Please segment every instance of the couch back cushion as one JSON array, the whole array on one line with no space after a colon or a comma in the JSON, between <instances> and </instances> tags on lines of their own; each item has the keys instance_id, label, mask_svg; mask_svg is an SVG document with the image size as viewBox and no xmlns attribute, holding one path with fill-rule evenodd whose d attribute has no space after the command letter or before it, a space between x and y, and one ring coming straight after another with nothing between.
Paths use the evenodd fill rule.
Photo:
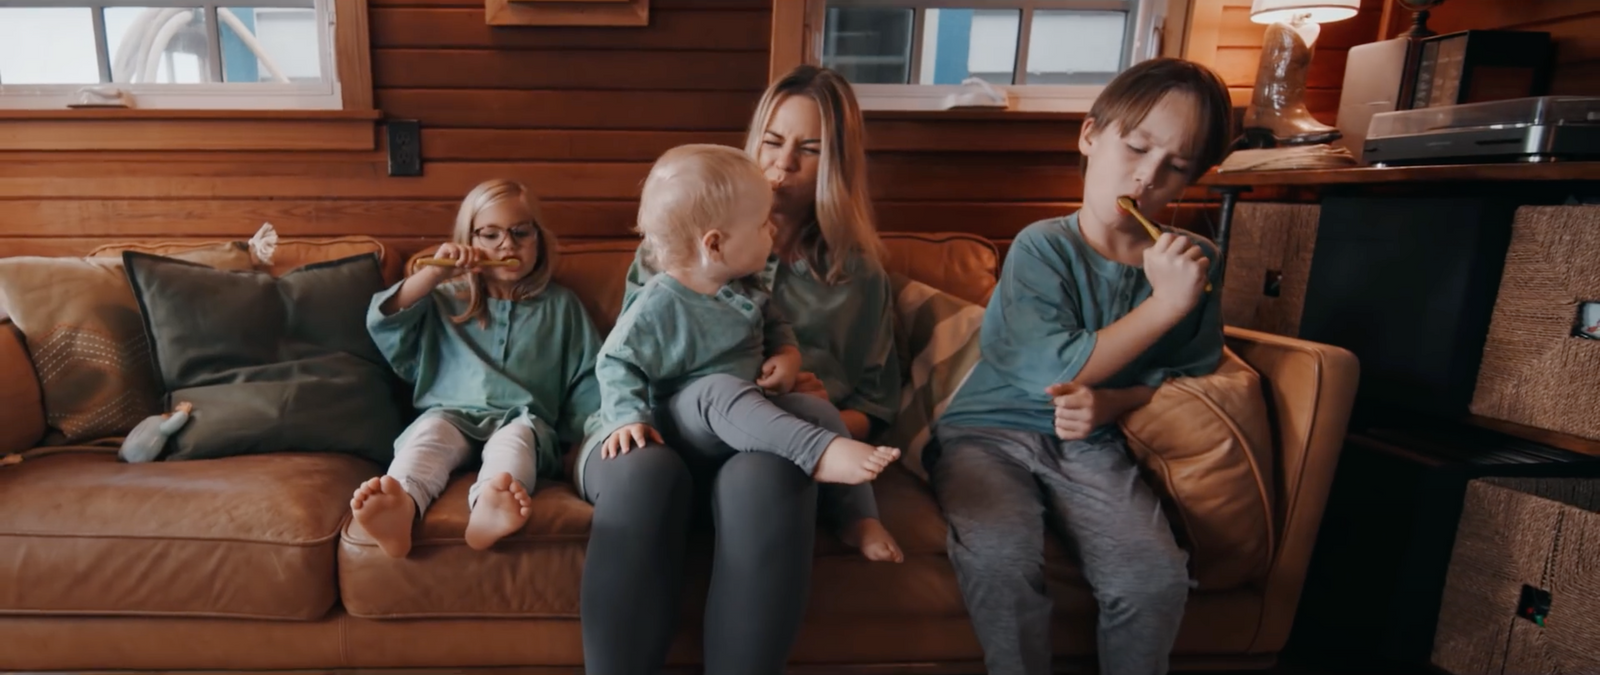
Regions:
<instances>
[{"instance_id":1,"label":"couch back cushion","mask_svg":"<svg viewBox=\"0 0 1600 675\"><path fill-rule=\"evenodd\" d=\"M985 305L997 281L998 257L995 247L982 237L959 233L933 234L891 233L882 235L887 254L886 270L981 305ZM620 311L627 270L633 261L638 241L633 239L608 239L595 241L562 243L553 280L578 294L602 334L609 332ZM431 256L438 246L431 246L415 254L405 266L409 269L418 258Z\"/></svg>"},{"instance_id":2,"label":"couch back cushion","mask_svg":"<svg viewBox=\"0 0 1600 675\"><path fill-rule=\"evenodd\" d=\"M7 375L0 383L0 456L33 448L45 433L45 416L41 391L37 385L36 372L24 344L25 337L10 322L0 322L0 373Z\"/></svg>"},{"instance_id":3,"label":"couch back cushion","mask_svg":"<svg viewBox=\"0 0 1600 675\"><path fill-rule=\"evenodd\" d=\"M999 255L994 245L982 237L963 233L922 234L918 233L891 233L882 236L887 252L886 266L891 274L900 274L910 279L978 305L986 305L997 282L999 266Z\"/></svg>"},{"instance_id":4,"label":"couch back cushion","mask_svg":"<svg viewBox=\"0 0 1600 675\"><path fill-rule=\"evenodd\" d=\"M393 284L403 277L402 256L377 239L365 236L345 236L331 238L303 239L285 238L277 240L269 263L253 257L254 267L275 277L281 276L292 270L312 264L353 257L369 253L377 254L386 283ZM93 250L89 257L111 257L120 260L122 252L129 251L167 257L172 257L193 249L214 246L228 242L198 242L153 240L145 242L130 242L104 245Z\"/></svg>"}]
</instances>

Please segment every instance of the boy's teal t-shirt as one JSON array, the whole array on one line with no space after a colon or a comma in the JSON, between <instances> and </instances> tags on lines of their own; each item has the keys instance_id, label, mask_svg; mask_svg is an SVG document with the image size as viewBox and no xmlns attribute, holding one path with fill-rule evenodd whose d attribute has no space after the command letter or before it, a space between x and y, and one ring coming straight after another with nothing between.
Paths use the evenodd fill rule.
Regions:
<instances>
[{"instance_id":1,"label":"boy's teal t-shirt","mask_svg":"<svg viewBox=\"0 0 1600 675\"><path fill-rule=\"evenodd\" d=\"M1008 252L1000 278L987 306L980 334L981 358L936 424L954 426L1004 428L1054 435L1054 408L1045 388L1075 378L1095 348L1098 332L1129 313L1151 295L1152 289L1141 268L1106 259L1088 245L1079 232L1077 214L1033 223L1018 234ZM1097 387L1120 388L1142 385L1157 387L1171 377L1204 375L1214 371L1220 361L1223 344L1219 271L1215 244L1195 234L1170 228L1164 230L1187 236L1201 247L1211 261L1210 276L1214 291L1205 294L1195 308L1146 352Z\"/></svg>"}]
</instances>

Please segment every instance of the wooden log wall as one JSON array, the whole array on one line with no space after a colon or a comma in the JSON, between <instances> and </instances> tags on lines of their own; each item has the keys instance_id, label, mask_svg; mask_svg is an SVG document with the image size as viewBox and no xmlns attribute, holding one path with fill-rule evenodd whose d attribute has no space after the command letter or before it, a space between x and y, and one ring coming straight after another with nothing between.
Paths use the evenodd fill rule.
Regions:
<instances>
[{"instance_id":1,"label":"wooden log wall","mask_svg":"<svg viewBox=\"0 0 1600 675\"><path fill-rule=\"evenodd\" d=\"M522 180L543 198L547 220L558 234L568 239L630 236L639 185L654 157L671 146L692 141L738 145L767 76L771 0L653 0L648 28L492 28L485 25L481 0L370 0L369 16L374 104L389 118L421 122L424 176L390 177L383 149L357 152L278 151L0 152L0 255L77 255L108 242L156 238L245 238L268 221L286 238L371 234L410 252L447 235L460 199L476 183L495 176ZM883 231L968 231L1004 241L1032 221L1073 211L1082 195L1076 144L1078 123L1060 116L872 114L869 121L871 180ZM1203 29L1217 33L1216 65L1234 85L1247 87L1261 37L1242 10L1248 0L1227 0L1220 19ZM1331 26L1320 47L1313 85L1322 93L1342 80L1335 29ZM1179 226L1209 232L1214 206L1200 189L1169 218Z\"/></svg>"}]
</instances>

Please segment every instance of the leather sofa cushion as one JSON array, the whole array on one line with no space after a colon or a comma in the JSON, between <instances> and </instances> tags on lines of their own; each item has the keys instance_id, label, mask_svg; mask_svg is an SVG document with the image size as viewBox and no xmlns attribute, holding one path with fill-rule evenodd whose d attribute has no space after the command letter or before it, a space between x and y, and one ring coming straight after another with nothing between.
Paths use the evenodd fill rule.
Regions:
<instances>
[{"instance_id":1,"label":"leather sofa cushion","mask_svg":"<svg viewBox=\"0 0 1600 675\"><path fill-rule=\"evenodd\" d=\"M532 513L523 531L504 538L486 553L467 548L463 539L468 519L467 496L476 472L456 475L413 529L413 547L407 559L393 559L381 551L359 524L352 520L347 523L338 553L338 574L343 604L351 616L373 618L467 617L479 618L577 617L579 584L593 508L575 494L569 483L541 482L534 491Z\"/></svg>"},{"instance_id":2,"label":"leather sofa cushion","mask_svg":"<svg viewBox=\"0 0 1600 675\"><path fill-rule=\"evenodd\" d=\"M1230 350L1225 350L1217 371L1205 376L1170 379L1158 389L1149 404L1126 415L1120 422L1130 448L1162 502L1181 544L1190 552L1191 573L1201 590L1231 589L1262 579L1271 567L1275 546L1272 434L1259 374Z\"/></svg>"},{"instance_id":3,"label":"leather sofa cushion","mask_svg":"<svg viewBox=\"0 0 1600 675\"><path fill-rule=\"evenodd\" d=\"M336 601L337 588L332 572L340 527L349 514L349 498L360 482L378 472L374 464L347 456L292 453L191 462L119 463L111 453L62 453L36 458L0 470L0 580L0 614L192 616L312 621L325 615Z\"/></svg>"}]
</instances>

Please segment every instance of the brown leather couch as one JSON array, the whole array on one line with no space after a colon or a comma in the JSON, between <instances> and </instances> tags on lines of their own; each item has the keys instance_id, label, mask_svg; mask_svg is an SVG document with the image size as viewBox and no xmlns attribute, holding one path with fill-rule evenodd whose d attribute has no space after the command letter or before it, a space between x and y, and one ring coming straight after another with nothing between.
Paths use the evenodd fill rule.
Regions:
<instances>
[{"instance_id":1,"label":"brown leather couch","mask_svg":"<svg viewBox=\"0 0 1600 675\"><path fill-rule=\"evenodd\" d=\"M348 456L293 454L127 466L108 451L50 452L35 448L20 465L0 467L0 670L177 669L269 670L333 668L547 666L537 672L582 672L578 591L591 510L567 484L541 484L529 526L487 554L470 551L463 543L469 476L458 476L422 521L410 558L390 560L350 522L348 502L354 487L383 468ZM1173 659L1177 669L1268 666L1287 639L1343 438L1357 375L1355 359L1341 348L1229 328L1230 347L1262 374L1274 420L1279 543L1271 570L1260 583L1224 592L1198 592L1191 597ZM982 658L944 551L946 529L929 489L898 465L876 483L883 518L908 555L904 565L868 564L828 535L820 535L808 617L792 655L796 668L833 673L845 664L886 666L873 672L978 672ZM995 283L996 251L988 242L968 235L886 236L895 270L981 303ZM633 243L620 241L567 245L558 279L580 293L605 330L614 318ZM1051 541L1049 577L1056 600L1055 644L1061 665L1093 661L1094 599L1058 542ZM2 330L0 342L0 439L34 437L44 424L33 366L14 330ZM705 546L697 546L680 635L669 662L692 670L699 653L698 622L706 579Z\"/></svg>"}]
</instances>

